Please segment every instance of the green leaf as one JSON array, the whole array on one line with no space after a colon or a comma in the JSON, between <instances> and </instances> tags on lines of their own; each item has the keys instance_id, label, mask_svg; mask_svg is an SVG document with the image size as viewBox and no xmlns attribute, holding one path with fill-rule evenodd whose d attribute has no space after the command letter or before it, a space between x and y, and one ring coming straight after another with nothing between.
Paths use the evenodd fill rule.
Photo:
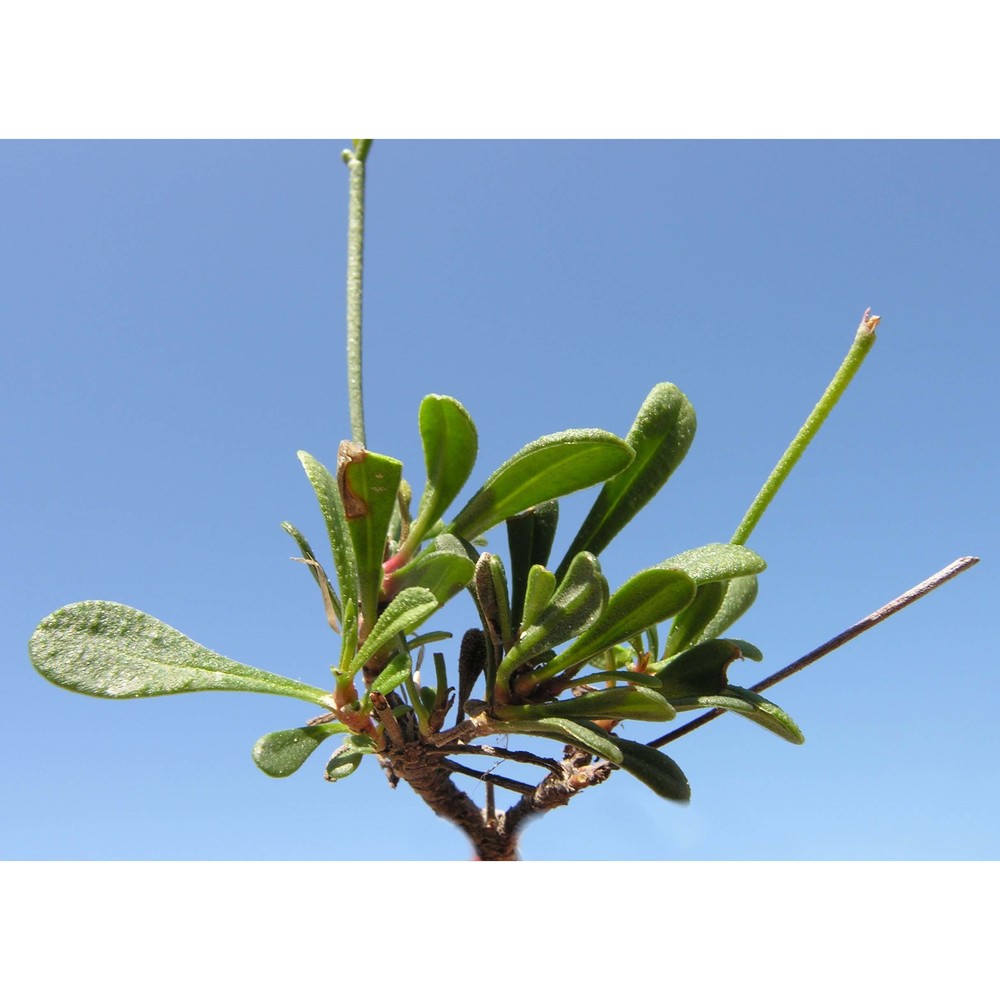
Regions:
<instances>
[{"instance_id":1,"label":"green leaf","mask_svg":"<svg viewBox=\"0 0 1000 1000\"><path fill-rule=\"evenodd\" d=\"M377 613L382 577L382 565L385 558L387 534L394 510L403 466L397 459L367 451L355 445L348 447L342 445L338 462L338 481L356 560L362 611L365 621L373 621Z\"/></svg>"},{"instance_id":2,"label":"green leaf","mask_svg":"<svg viewBox=\"0 0 1000 1000\"><path fill-rule=\"evenodd\" d=\"M700 587L692 603L674 620L664 653L669 656L697 642L703 636L705 628L718 616L726 591L725 582L734 578L756 575L766 569L766 563L758 554L741 545L715 543L681 553L658 565L662 567L678 568L688 573Z\"/></svg>"},{"instance_id":3,"label":"green leaf","mask_svg":"<svg viewBox=\"0 0 1000 1000\"><path fill-rule=\"evenodd\" d=\"M622 471L632 461L633 451L623 440L603 430L590 429L566 431L543 437L525 446L496 470L460 512L448 530L467 539L474 538L500 522L531 507L604 481Z\"/></svg>"},{"instance_id":4,"label":"green leaf","mask_svg":"<svg viewBox=\"0 0 1000 1000\"><path fill-rule=\"evenodd\" d=\"M690 787L684 773L672 759L658 750L647 745L618 737L613 737L623 756L618 765L644 783L660 796L670 800L685 803L690 800Z\"/></svg>"},{"instance_id":5,"label":"green leaf","mask_svg":"<svg viewBox=\"0 0 1000 1000\"><path fill-rule=\"evenodd\" d=\"M512 596L511 601L512 619L515 629L523 627L524 600L528 584L528 577L534 566L543 567L547 565L555 535L558 519L558 501L551 500L507 519L506 524L510 555Z\"/></svg>"},{"instance_id":6,"label":"green leaf","mask_svg":"<svg viewBox=\"0 0 1000 1000\"><path fill-rule=\"evenodd\" d=\"M516 733L542 736L575 746L608 761L618 764L622 763L623 755L616 742L609 738L605 731L589 722L571 720L564 718L550 718L548 719L520 719L515 723L494 722L492 726L497 732ZM478 714L471 710L477 703L469 702L470 715Z\"/></svg>"},{"instance_id":7,"label":"green leaf","mask_svg":"<svg viewBox=\"0 0 1000 1000\"><path fill-rule=\"evenodd\" d=\"M411 675L412 666L410 656L405 653L399 653L391 660L370 685L370 691L386 695L408 679Z\"/></svg>"},{"instance_id":8,"label":"green leaf","mask_svg":"<svg viewBox=\"0 0 1000 1000\"><path fill-rule=\"evenodd\" d=\"M662 487L684 458L695 434L696 422L694 409L682 392L670 383L660 383L652 389L643 404L625 440L635 453L635 459L625 470L606 482L556 572L560 578L577 552L586 550L598 555L633 517Z\"/></svg>"},{"instance_id":9,"label":"green leaf","mask_svg":"<svg viewBox=\"0 0 1000 1000\"><path fill-rule=\"evenodd\" d=\"M758 593L758 585L756 575L739 577L729 580L721 604L715 615L702 632L702 638L712 639L725 633L752 605Z\"/></svg>"},{"instance_id":10,"label":"green leaf","mask_svg":"<svg viewBox=\"0 0 1000 1000\"><path fill-rule=\"evenodd\" d=\"M681 570L653 567L637 574L620 587L611 597L602 616L570 646L548 663L538 676L546 678L553 677L564 670L592 659L600 653L675 615L691 602L696 592L696 585L689 575Z\"/></svg>"},{"instance_id":11,"label":"green leaf","mask_svg":"<svg viewBox=\"0 0 1000 1000\"><path fill-rule=\"evenodd\" d=\"M484 552L475 566L474 589L478 605L498 643L504 648L509 648L513 642L509 601L506 577L503 564L497 555Z\"/></svg>"},{"instance_id":12,"label":"green leaf","mask_svg":"<svg viewBox=\"0 0 1000 1000\"><path fill-rule=\"evenodd\" d=\"M325 776L328 781L335 782L354 773L365 756L375 752L374 745L369 737L352 733L345 741L343 745L336 750L327 763Z\"/></svg>"},{"instance_id":13,"label":"green leaf","mask_svg":"<svg viewBox=\"0 0 1000 1000\"><path fill-rule=\"evenodd\" d=\"M166 624L138 610L119 604L101 601L89 601L68 605L49 615L39 624L28 645L33 666L49 681L76 692L104 698L148 697L199 691L247 691L292 697L328 708L332 706L330 694L322 689L232 661L202 646Z\"/></svg>"},{"instance_id":14,"label":"green leaf","mask_svg":"<svg viewBox=\"0 0 1000 1000\"><path fill-rule=\"evenodd\" d=\"M734 712L754 722L791 743L799 745L805 742L804 736L789 715L778 706L750 690L728 685L720 694L676 699L670 699L677 711L706 708L719 708Z\"/></svg>"},{"instance_id":15,"label":"green leaf","mask_svg":"<svg viewBox=\"0 0 1000 1000\"><path fill-rule=\"evenodd\" d=\"M370 633L354 656L346 676L353 677L364 664L402 633L412 632L431 616L438 607L438 601L430 591L424 588L412 587L400 592L381 613Z\"/></svg>"},{"instance_id":16,"label":"green leaf","mask_svg":"<svg viewBox=\"0 0 1000 1000\"><path fill-rule=\"evenodd\" d=\"M722 543L713 543L680 553L658 564L659 568L679 569L686 573L700 586L706 583L757 574L766 569L766 563L759 555L744 546Z\"/></svg>"},{"instance_id":17,"label":"green leaf","mask_svg":"<svg viewBox=\"0 0 1000 1000\"><path fill-rule=\"evenodd\" d=\"M395 594L406 588L416 586L431 590L441 606L469 584L475 571L475 564L463 551L455 552L435 547L423 550L413 561L394 571L387 582L387 587ZM454 539L453 535L443 535L434 542L436 547L446 538Z\"/></svg>"},{"instance_id":18,"label":"green leaf","mask_svg":"<svg viewBox=\"0 0 1000 1000\"><path fill-rule=\"evenodd\" d=\"M651 674L629 670L613 670L584 675L566 683L566 687L589 685L605 682L631 684L654 689L660 691L661 683L659 679Z\"/></svg>"},{"instance_id":19,"label":"green leaf","mask_svg":"<svg viewBox=\"0 0 1000 1000\"><path fill-rule=\"evenodd\" d=\"M354 601L349 598L343 606L343 637L338 666L334 672L336 676L341 676L348 670L357 650L358 640L358 617L357 608Z\"/></svg>"},{"instance_id":20,"label":"green leaf","mask_svg":"<svg viewBox=\"0 0 1000 1000\"><path fill-rule=\"evenodd\" d=\"M661 682L661 693L669 699L722 693L728 684L727 670L732 661L745 656L759 661L763 656L755 646L738 640L715 639L703 641L666 661L658 670L656 664L650 669Z\"/></svg>"},{"instance_id":21,"label":"green leaf","mask_svg":"<svg viewBox=\"0 0 1000 1000\"><path fill-rule=\"evenodd\" d=\"M302 554L302 562L306 565L317 584L320 590L328 623L335 632L339 632L339 623L342 613L340 602L322 566L316 558L307 540L291 523L286 521L280 526L296 541Z\"/></svg>"},{"instance_id":22,"label":"green leaf","mask_svg":"<svg viewBox=\"0 0 1000 1000\"><path fill-rule=\"evenodd\" d=\"M504 692L515 669L546 650L574 637L597 621L607 604L608 586L595 556L585 552L577 555L549 603L532 626L524 631L520 639L507 653L497 670L496 687Z\"/></svg>"},{"instance_id":23,"label":"green leaf","mask_svg":"<svg viewBox=\"0 0 1000 1000\"><path fill-rule=\"evenodd\" d=\"M557 587L556 576L541 565L533 565L527 573L527 583L521 606L520 627L524 631L535 624L539 615L551 600Z\"/></svg>"},{"instance_id":24,"label":"green leaf","mask_svg":"<svg viewBox=\"0 0 1000 1000\"><path fill-rule=\"evenodd\" d=\"M523 719L560 718L587 719L627 719L659 722L672 720L677 714L671 705L662 695L648 687L619 687L584 693L561 701L516 705L497 705L494 710L496 717L508 721L518 721Z\"/></svg>"},{"instance_id":25,"label":"green leaf","mask_svg":"<svg viewBox=\"0 0 1000 1000\"><path fill-rule=\"evenodd\" d=\"M406 545L407 552L414 550L426 533L442 516L465 484L475 464L478 445L477 432L472 419L459 402L449 396L429 395L422 401L419 412L419 425L423 446L427 475L426 484L419 506L416 520L412 526Z\"/></svg>"},{"instance_id":26,"label":"green leaf","mask_svg":"<svg viewBox=\"0 0 1000 1000\"><path fill-rule=\"evenodd\" d=\"M352 599L356 605L359 601L358 572L353 547L341 497L336 480L322 464L307 452L299 451L297 455L315 492L327 527L342 602Z\"/></svg>"},{"instance_id":27,"label":"green leaf","mask_svg":"<svg viewBox=\"0 0 1000 1000\"><path fill-rule=\"evenodd\" d=\"M718 613L726 592L728 581L715 581L699 585L694 599L674 621L668 635L665 654L669 656L699 641L702 637L705 629Z\"/></svg>"},{"instance_id":28,"label":"green leaf","mask_svg":"<svg viewBox=\"0 0 1000 1000\"><path fill-rule=\"evenodd\" d=\"M277 778L286 777L298 770L315 749L327 738L336 733L349 732L348 727L340 723L328 723L273 732L261 737L255 744L252 751L253 761L264 773Z\"/></svg>"},{"instance_id":29,"label":"green leaf","mask_svg":"<svg viewBox=\"0 0 1000 1000\"><path fill-rule=\"evenodd\" d=\"M453 633L445 631L439 630L413 636L405 642L406 649L411 652L419 647L453 638Z\"/></svg>"}]
</instances>

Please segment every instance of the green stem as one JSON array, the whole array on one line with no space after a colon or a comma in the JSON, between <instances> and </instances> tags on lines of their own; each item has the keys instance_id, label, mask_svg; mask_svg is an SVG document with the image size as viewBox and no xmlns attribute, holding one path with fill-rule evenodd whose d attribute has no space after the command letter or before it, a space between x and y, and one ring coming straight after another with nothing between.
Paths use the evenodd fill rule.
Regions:
<instances>
[{"instance_id":1,"label":"green stem","mask_svg":"<svg viewBox=\"0 0 1000 1000\"><path fill-rule=\"evenodd\" d=\"M875 341L875 333L880 317L871 315L870 310L866 310L850 350L827 388L771 473L747 511L731 539L732 544L745 544L757 524L789 474L837 403L858 370Z\"/></svg>"},{"instance_id":2,"label":"green stem","mask_svg":"<svg viewBox=\"0 0 1000 1000\"><path fill-rule=\"evenodd\" d=\"M365 163L372 140L355 140L353 150L343 150L342 157L349 170L349 198L347 276L347 360L348 392L352 440L363 446L365 442L362 385L362 325Z\"/></svg>"}]
</instances>

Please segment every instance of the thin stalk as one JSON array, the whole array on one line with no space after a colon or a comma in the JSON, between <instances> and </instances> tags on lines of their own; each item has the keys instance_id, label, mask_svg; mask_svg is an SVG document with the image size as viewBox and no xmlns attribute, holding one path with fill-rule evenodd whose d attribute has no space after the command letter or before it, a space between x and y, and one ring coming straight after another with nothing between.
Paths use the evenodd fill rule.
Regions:
<instances>
[{"instance_id":1,"label":"thin stalk","mask_svg":"<svg viewBox=\"0 0 1000 1000\"><path fill-rule=\"evenodd\" d=\"M751 691L759 693L786 679L921 598L967 569L979 562L979 558L968 556L957 560L802 657L751 687ZM650 747L661 747L697 729L725 713L724 709L712 709L683 726L649 743Z\"/></svg>"},{"instance_id":2,"label":"thin stalk","mask_svg":"<svg viewBox=\"0 0 1000 1000\"><path fill-rule=\"evenodd\" d=\"M771 473L747 511L732 537L731 544L745 544L753 530L782 485L854 377L875 341L875 333L880 317L871 315L870 310L866 310L857 331L851 348L829 385Z\"/></svg>"},{"instance_id":3,"label":"thin stalk","mask_svg":"<svg viewBox=\"0 0 1000 1000\"><path fill-rule=\"evenodd\" d=\"M372 140L354 140L353 150L343 150L342 157L349 170L349 202L347 268L347 361L348 395L352 440L363 446L365 442L362 383L362 317L365 183L365 163Z\"/></svg>"}]
</instances>

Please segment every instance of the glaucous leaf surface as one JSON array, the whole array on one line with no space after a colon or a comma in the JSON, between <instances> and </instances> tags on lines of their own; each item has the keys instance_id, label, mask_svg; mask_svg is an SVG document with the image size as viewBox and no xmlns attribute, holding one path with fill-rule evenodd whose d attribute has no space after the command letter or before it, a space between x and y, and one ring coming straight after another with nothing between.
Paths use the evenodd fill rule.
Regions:
<instances>
[{"instance_id":1,"label":"glaucous leaf surface","mask_svg":"<svg viewBox=\"0 0 1000 1000\"><path fill-rule=\"evenodd\" d=\"M29 643L29 654L34 666L45 678L72 691L104 698L148 697L200 691L246 691L287 696L330 708L330 694L322 689L232 661L208 649L146 613L114 602L86 601L63 607L41 621Z\"/></svg>"},{"instance_id":2,"label":"glaucous leaf surface","mask_svg":"<svg viewBox=\"0 0 1000 1000\"><path fill-rule=\"evenodd\" d=\"M260 738L253 747L252 755L255 765L271 777L285 777L297 771L319 745L331 735L348 732L348 727L340 723L332 722L322 724L272 732Z\"/></svg>"}]
</instances>

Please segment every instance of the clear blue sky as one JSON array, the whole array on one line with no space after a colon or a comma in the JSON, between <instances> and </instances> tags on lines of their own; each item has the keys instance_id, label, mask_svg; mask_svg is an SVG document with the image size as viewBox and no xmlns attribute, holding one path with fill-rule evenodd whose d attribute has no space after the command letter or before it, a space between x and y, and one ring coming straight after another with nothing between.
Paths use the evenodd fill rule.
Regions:
<instances>
[{"instance_id":1,"label":"clear blue sky","mask_svg":"<svg viewBox=\"0 0 1000 1000\"><path fill-rule=\"evenodd\" d=\"M427 392L460 398L480 427L479 480L529 439L569 427L600 426L623 434L651 385L672 380L693 400L700 426L689 456L664 492L601 559L612 585L670 554L728 536L844 354L866 306L883 316L875 349L855 382L750 542L769 562L757 603L735 631L764 649L765 663L734 666L733 681L751 685L959 556L981 555L982 565L772 692L805 731L806 745L793 748L740 719L723 718L671 747L694 789L686 809L660 800L624 772L525 830L526 859L998 859L999 686L990 638L997 598L996 461L1000 145L962 142L377 142L369 164L365 371L369 447L399 457L417 488L423 479L415 412ZM331 463L348 429L342 337L346 172L338 157L345 142L4 142L0 148L4 566L2 740L5 859L455 859L469 856L467 842L404 787L391 791L373 761L335 787L324 782L321 754L281 782L257 772L248 751L260 734L304 723L309 707L258 695L205 694L122 703L83 698L50 686L30 668L25 643L38 620L64 603L98 597L139 607L231 658L323 685L336 650L315 593L280 522L291 519L322 550L323 524L294 452L302 447ZM589 501L564 504L562 545ZM648 740L665 729L631 724L624 735Z\"/></svg>"}]
</instances>

